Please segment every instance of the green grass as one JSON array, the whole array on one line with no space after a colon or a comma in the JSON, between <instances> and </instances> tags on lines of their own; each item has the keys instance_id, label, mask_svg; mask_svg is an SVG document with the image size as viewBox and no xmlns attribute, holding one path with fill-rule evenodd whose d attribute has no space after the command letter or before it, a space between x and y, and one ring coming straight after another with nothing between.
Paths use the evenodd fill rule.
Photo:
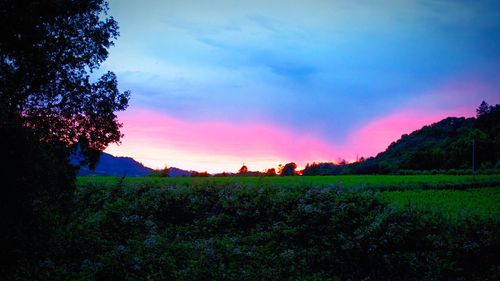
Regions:
<instances>
[{"instance_id":1,"label":"green grass","mask_svg":"<svg viewBox=\"0 0 500 281\"><path fill-rule=\"evenodd\" d=\"M406 175L402 176L398 175L343 175L339 176L313 176L279 177L220 177L198 178L185 177L169 178L147 177L129 177L124 179L123 184L144 184L156 186L175 185L184 185L225 184L238 184L254 186L264 185L293 187L294 186L327 186L339 184L345 187L375 187L404 186L406 185L415 187L442 184L458 184L476 181L477 182L500 182L500 175L479 175L474 177L467 175ZM82 186L89 183L104 184L113 184L119 181L117 177L104 177L89 176L85 177L78 177L77 183Z\"/></svg>"},{"instance_id":2,"label":"green grass","mask_svg":"<svg viewBox=\"0 0 500 281\"><path fill-rule=\"evenodd\" d=\"M496 217L500 217L500 187L482 188L462 190L419 190L399 191L381 192L383 200L400 208L413 208L417 210L429 210L433 212L442 214L447 218L454 220L470 216L474 216L482 218Z\"/></svg>"},{"instance_id":3,"label":"green grass","mask_svg":"<svg viewBox=\"0 0 500 281\"><path fill-rule=\"evenodd\" d=\"M429 210L439 213L452 220L468 216L476 216L484 218L500 216L500 175L481 175L474 177L463 175L407 175L403 176L393 175L343 175L338 176L264 177L225 177L193 178L187 177L169 178L147 177L125 178L121 184L125 186L134 186L139 185L151 187L178 186L212 186L216 185L225 186L234 184L253 187L264 186L272 186L280 188L292 188L300 186L316 186L325 187L334 185L350 188L369 189L377 191L386 191L381 193L382 198L387 202L401 208L414 208L418 210ZM89 177L78 177L78 186L84 186L89 184L102 185L115 185L121 181L116 177ZM473 184L478 183L482 188L467 189L467 184ZM492 183L489 188L483 188ZM454 190L458 188L462 190Z\"/></svg>"}]
</instances>

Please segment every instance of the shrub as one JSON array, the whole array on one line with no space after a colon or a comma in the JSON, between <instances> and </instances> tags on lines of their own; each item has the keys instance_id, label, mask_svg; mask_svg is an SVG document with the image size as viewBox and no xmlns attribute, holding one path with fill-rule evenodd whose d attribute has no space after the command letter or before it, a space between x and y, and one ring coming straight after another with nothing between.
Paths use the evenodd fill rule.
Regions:
<instances>
[{"instance_id":1,"label":"shrub","mask_svg":"<svg viewBox=\"0 0 500 281\"><path fill-rule=\"evenodd\" d=\"M236 184L226 185L207 184L196 186L177 186L149 187L144 185L126 186L86 186L79 189L76 197L77 209L64 239L71 254L52 258L54 265L45 269L51 277L56 272L64 272L67 279L176 280L418 280L493 280L500 263L498 255L500 248L499 235L500 223L498 219L480 220L465 218L459 222L450 223L441 216L412 208L394 209L386 205L375 192L346 190L339 185L327 188L306 187L280 188L268 186L249 187Z\"/></svg>"}]
</instances>

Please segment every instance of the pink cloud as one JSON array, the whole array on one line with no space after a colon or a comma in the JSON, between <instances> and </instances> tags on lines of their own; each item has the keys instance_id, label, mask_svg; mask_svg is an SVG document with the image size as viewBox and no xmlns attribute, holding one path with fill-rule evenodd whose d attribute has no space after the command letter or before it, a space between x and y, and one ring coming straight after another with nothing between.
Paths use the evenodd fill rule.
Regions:
<instances>
[{"instance_id":1,"label":"pink cloud","mask_svg":"<svg viewBox=\"0 0 500 281\"><path fill-rule=\"evenodd\" d=\"M155 111L144 109L128 110L119 117L124 124L123 131L125 135L122 145L112 145L106 151L115 155L132 157L151 167L160 168L166 165L187 169L206 170L210 172L235 171L244 163L254 170L262 170L292 161L303 167L307 163L327 161L335 161L339 156L353 162L358 155L366 157L373 156L386 149L391 142L399 139L402 134L411 132L449 116L462 116L461 110L433 113L426 113L410 109L402 110L372 121L352 132L345 143L338 144L313 135L304 135L292 132L285 128L263 123L240 123L216 121L195 121L181 120Z\"/></svg>"},{"instance_id":2,"label":"pink cloud","mask_svg":"<svg viewBox=\"0 0 500 281\"><path fill-rule=\"evenodd\" d=\"M123 131L125 136L121 145L112 145L106 151L115 155L130 156L150 167L160 168L165 165L210 172L235 171L244 163L252 170L262 170L292 161L303 167L307 163L327 161L335 161L339 156L351 162L358 156L370 157L385 150L391 142L398 140L401 136L450 116L474 116L476 107L484 99L492 99L491 104L499 101L493 93L496 87L471 80L455 80L420 95L395 111L373 120L357 128L353 128L343 144L323 138L318 134L305 134L266 122L255 122L215 121L211 120L197 121L179 119L160 112L144 108L131 109L120 115L120 121L124 123Z\"/></svg>"},{"instance_id":3,"label":"pink cloud","mask_svg":"<svg viewBox=\"0 0 500 281\"><path fill-rule=\"evenodd\" d=\"M211 172L220 171L220 167L228 171L236 171L244 161L251 169L260 170L293 160L300 165L305 165L305 162L320 161L327 161L334 158L339 154L334 149L334 145L311 135L296 134L283 128L263 123L240 123L216 121L190 121L177 119L161 113L145 109L128 110L119 117L124 124L123 132L125 136L121 145L110 146L107 151L116 155L127 155L135 158L147 165L158 168L166 164L170 166L178 166L182 168L207 170Z\"/></svg>"},{"instance_id":4,"label":"pink cloud","mask_svg":"<svg viewBox=\"0 0 500 281\"><path fill-rule=\"evenodd\" d=\"M429 113L412 109L405 109L374 120L352 132L345 144L341 147L344 154L350 160L355 159L356 155L367 157L374 156L380 152L384 151L392 142L398 140L404 134L408 134L423 127L423 126L432 124L450 116L462 116L467 115L462 109L458 109L444 112L439 112Z\"/></svg>"},{"instance_id":5,"label":"pink cloud","mask_svg":"<svg viewBox=\"0 0 500 281\"><path fill-rule=\"evenodd\" d=\"M340 146L343 156L350 160L356 159L356 155L363 156L374 156L378 153L383 151L394 141L398 140L402 134L408 134L427 125L437 122L448 117L471 117L475 115L475 110L480 103L484 100L488 101L492 104L500 103L498 92L500 86L497 82L493 83L484 81L470 74L469 76L457 77L450 79L441 85L417 95L417 97L409 100L406 105L402 105L400 109L379 118L371 121L358 128L353 130L344 145Z\"/></svg>"}]
</instances>

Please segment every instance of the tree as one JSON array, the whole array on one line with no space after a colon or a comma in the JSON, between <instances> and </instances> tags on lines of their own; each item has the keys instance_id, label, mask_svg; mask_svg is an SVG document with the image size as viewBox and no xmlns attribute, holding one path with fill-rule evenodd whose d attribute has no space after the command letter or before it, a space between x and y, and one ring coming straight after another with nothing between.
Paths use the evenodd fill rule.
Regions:
<instances>
[{"instance_id":1,"label":"tree","mask_svg":"<svg viewBox=\"0 0 500 281\"><path fill-rule=\"evenodd\" d=\"M276 169L274 168L270 168L268 169L267 169L265 173L264 174L264 175L269 176L276 176Z\"/></svg>"},{"instance_id":2,"label":"tree","mask_svg":"<svg viewBox=\"0 0 500 281\"><path fill-rule=\"evenodd\" d=\"M268 176L276 176L276 172L275 168L270 168L266 170L265 175Z\"/></svg>"},{"instance_id":3,"label":"tree","mask_svg":"<svg viewBox=\"0 0 500 281\"><path fill-rule=\"evenodd\" d=\"M207 171L201 172L196 172L196 171L192 173L191 176L192 177L210 177L210 175Z\"/></svg>"},{"instance_id":4,"label":"tree","mask_svg":"<svg viewBox=\"0 0 500 281\"><path fill-rule=\"evenodd\" d=\"M336 164L340 166L343 166L348 164L346 160L342 158L338 157L336 161Z\"/></svg>"},{"instance_id":5,"label":"tree","mask_svg":"<svg viewBox=\"0 0 500 281\"><path fill-rule=\"evenodd\" d=\"M244 174L248 172L248 169L246 165L244 165L239 169L238 173L240 174Z\"/></svg>"},{"instance_id":6,"label":"tree","mask_svg":"<svg viewBox=\"0 0 500 281\"><path fill-rule=\"evenodd\" d=\"M109 143L118 142L122 136L115 112L126 109L130 93L118 91L116 75L109 71L96 79L96 71L108 55L108 49L118 35L118 26L115 20L107 15L107 2L103 0L1 0L0 5L0 137L0 176L3 180L0 197L0 247L2 251L0 258L0 275L6 279L37 279L36 272L41 260L50 257L52 252L62 248L57 239L61 226L69 213L75 186L75 170L69 163L70 152L78 150L83 156L83 162L96 163L99 154ZM23 276L13 276L14 272L23 272Z\"/></svg>"},{"instance_id":7,"label":"tree","mask_svg":"<svg viewBox=\"0 0 500 281\"><path fill-rule=\"evenodd\" d=\"M79 143L82 152L92 164L96 162L97 151L101 151L110 143L119 142L121 135L115 112L127 108L129 93L118 91L115 73L107 72L94 82L91 77L108 55L108 49L118 35L118 25L112 17L106 17L108 6L106 0L84 0L80 1L66 0L3 0L0 5L0 127L21 126L30 128L40 141L75 148Z\"/></svg>"},{"instance_id":8,"label":"tree","mask_svg":"<svg viewBox=\"0 0 500 281\"><path fill-rule=\"evenodd\" d=\"M165 165L163 169L160 172L160 177L169 177L169 169L167 165Z\"/></svg>"},{"instance_id":9,"label":"tree","mask_svg":"<svg viewBox=\"0 0 500 281\"><path fill-rule=\"evenodd\" d=\"M482 102L478 108L476 109L476 113L477 113L476 117L480 117L485 115L489 113L491 109L491 108L487 102L483 101Z\"/></svg>"},{"instance_id":10,"label":"tree","mask_svg":"<svg viewBox=\"0 0 500 281\"><path fill-rule=\"evenodd\" d=\"M290 163L285 164L280 171L280 176L292 176L296 174L296 170L297 166L294 162L290 162Z\"/></svg>"}]
</instances>

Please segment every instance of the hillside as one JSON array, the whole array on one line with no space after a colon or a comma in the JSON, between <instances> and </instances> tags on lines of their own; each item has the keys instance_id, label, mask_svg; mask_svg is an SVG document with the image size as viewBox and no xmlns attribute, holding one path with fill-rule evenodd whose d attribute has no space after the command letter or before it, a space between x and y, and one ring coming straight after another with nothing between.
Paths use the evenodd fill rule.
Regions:
<instances>
[{"instance_id":1,"label":"hillside","mask_svg":"<svg viewBox=\"0 0 500 281\"><path fill-rule=\"evenodd\" d=\"M152 169L143 165L143 164L130 157L119 157L103 152L102 152L99 160L94 170L89 169L88 166L82 166L78 172L78 176L87 176L91 175L108 176L117 176L138 177L148 176L156 173L160 173L160 171ZM170 167L168 170L168 177L189 177L196 173L195 171L188 171L174 167Z\"/></svg>"},{"instance_id":2,"label":"hillside","mask_svg":"<svg viewBox=\"0 0 500 281\"><path fill-rule=\"evenodd\" d=\"M106 176L146 176L152 173L153 169L146 167L141 163L129 157L116 157L110 154L102 152L100 158L94 170L90 170L88 167L84 166L81 167L78 173L79 176L95 175Z\"/></svg>"},{"instance_id":3,"label":"hillside","mask_svg":"<svg viewBox=\"0 0 500 281\"><path fill-rule=\"evenodd\" d=\"M500 105L489 106L485 102L477 110L478 114L476 118L450 117L433 124L426 126L409 134L405 134L398 140L390 144L386 150L375 157L370 158L365 161L346 165L337 165L333 163L321 163L308 165L304 171L304 175L358 174L387 173L395 173L401 170L427 170L472 169L473 148L474 150L474 163L475 169L481 168L485 169L492 168L498 168L500 159Z\"/></svg>"},{"instance_id":4,"label":"hillside","mask_svg":"<svg viewBox=\"0 0 500 281\"><path fill-rule=\"evenodd\" d=\"M441 169L467 169L472 167L472 152L474 146L474 156L475 168L493 168L500 159L499 151L500 143L499 135L500 113L500 105L489 108L486 112L478 113L477 118L447 118L441 121L416 131L408 135L404 135L397 141L393 143L383 152L378 155L375 160L380 170L390 172L402 169L422 170Z\"/></svg>"}]
</instances>

